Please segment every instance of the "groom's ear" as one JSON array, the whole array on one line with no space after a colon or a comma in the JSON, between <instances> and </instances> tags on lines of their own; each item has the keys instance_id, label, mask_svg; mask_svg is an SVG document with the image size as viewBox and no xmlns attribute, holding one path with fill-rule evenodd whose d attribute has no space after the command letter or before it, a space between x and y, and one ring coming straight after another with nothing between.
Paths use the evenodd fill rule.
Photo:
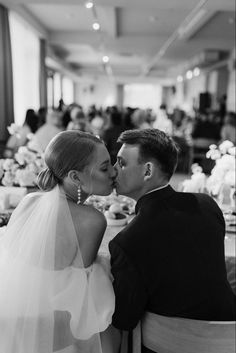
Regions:
<instances>
[{"instance_id":1,"label":"groom's ear","mask_svg":"<svg viewBox=\"0 0 236 353\"><path fill-rule=\"evenodd\" d=\"M154 164L151 162L147 162L146 164L145 162L145 167L144 180L148 180L153 176L154 168Z\"/></svg>"}]
</instances>

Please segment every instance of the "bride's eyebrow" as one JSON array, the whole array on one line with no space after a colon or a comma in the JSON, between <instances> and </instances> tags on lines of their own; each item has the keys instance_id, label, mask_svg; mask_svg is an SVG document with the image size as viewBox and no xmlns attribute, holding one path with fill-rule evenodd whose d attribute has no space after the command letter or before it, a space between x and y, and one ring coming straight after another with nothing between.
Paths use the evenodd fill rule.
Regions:
<instances>
[{"instance_id":1,"label":"bride's eyebrow","mask_svg":"<svg viewBox=\"0 0 236 353\"><path fill-rule=\"evenodd\" d=\"M101 166L109 164L111 162L108 160L103 161L100 165Z\"/></svg>"}]
</instances>

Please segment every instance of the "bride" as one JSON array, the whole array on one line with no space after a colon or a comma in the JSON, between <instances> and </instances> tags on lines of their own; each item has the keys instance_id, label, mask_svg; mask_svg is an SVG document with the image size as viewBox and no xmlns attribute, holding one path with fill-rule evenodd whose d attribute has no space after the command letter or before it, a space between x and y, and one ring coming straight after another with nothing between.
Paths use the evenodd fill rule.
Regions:
<instances>
[{"instance_id":1,"label":"bride","mask_svg":"<svg viewBox=\"0 0 236 353\"><path fill-rule=\"evenodd\" d=\"M45 152L46 169L39 174L38 182L41 192L29 194L23 199L13 213L5 233L0 242L0 353L117 353L119 349L119 333L110 325L115 305L115 301L109 269L97 256L107 223L102 213L83 203L90 194L107 195L112 191L115 172L110 162L109 154L102 141L90 134L77 131L66 131L58 134L49 144Z\"/></svg>"}]
</instances>

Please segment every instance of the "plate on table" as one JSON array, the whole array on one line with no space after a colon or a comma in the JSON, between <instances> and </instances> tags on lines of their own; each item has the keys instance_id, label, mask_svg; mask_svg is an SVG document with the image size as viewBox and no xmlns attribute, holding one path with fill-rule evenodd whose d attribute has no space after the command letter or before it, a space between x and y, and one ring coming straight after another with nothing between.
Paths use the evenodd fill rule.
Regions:
<instances>
[{"instance_id":1,"label":"plate on table","mask_svg":"<svg viewBox=\"0 0 236 353\"><path fill-rule=\"evenodd\" d=\"M115 218L117 219L106 217L108 227L109 226L125 226L127 224L128 218L125 214L124 217L120 218Z\"/></svg>"},{"instance_id":2,"label":"plate on table","mask_svg":"<svg viewBox=\"0 0 236 353\"><path fill-rule=\"evenodd\" d=\"M229 233L236 233L236 216L234 212L226 212L225 211L224 216L226 227L226 232Z\"/></svg>"},{"instance_id":3,"label":"plate on table","mask_svg":"<svg viewBox=\"0 0 236 353\"><path fill-rule=\"evenodd\" d=\"M236 234L236 225L226 225L226 233L232 233Z\"/></svg>"}]
</instances>

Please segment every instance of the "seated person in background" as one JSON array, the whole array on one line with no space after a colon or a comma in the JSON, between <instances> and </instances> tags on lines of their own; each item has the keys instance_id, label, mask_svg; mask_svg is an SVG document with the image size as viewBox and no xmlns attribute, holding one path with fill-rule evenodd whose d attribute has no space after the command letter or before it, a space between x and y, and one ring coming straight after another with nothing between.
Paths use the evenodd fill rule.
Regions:
<instances>
[{"instance_id":1,"label":"seated person in background","mask_svg":"<svg viewBox=\"0 0 236 353\"><path fill-rule=\"evenodd\" d=\"M236 146L236 114L233 112L228 112L225 117L224 123L221 130L221 141L228 140L235 144Z\"/></svg>"},{"instance_id":2,"label":"seated person in background","mask_svg":"<svg viewBox=\"0 0 236 353\"><path fill-rule=\"evenodd\" d=\"M38 129L36 133L35 134L35 139L42 150L43 151L45 150L48 144L53 137L58 133L62 131L62 113L58 111L54 110L49 110L46 116L46 123Z\"/></svg>"},{"instance_id":3,"label":"seated person in background","mask_svg":"<svg viewBox=\"0 0 236 353\"><path fill-rule=\"evenodd\" d=\"M40 107L38 111L38 118L39 116L38 123L38 128L45 124L46 122L47 108L45 107Z\"/></svg>"},{"instance_id":4,"label":"seated person in background","mask_svg":"<svg viewBox=\"0 0 236 353\"><path fill-rule=\"evenodd\" d=\"M164 104L163 103L160 107L160 109L157 114L156 120L153 123L153 128L163 131L169 135L172 135L173 133L173 124L171 120L169 118L166 111L166 105Z\"/></svg>"},{"instance_id":5,"label":"seated person in background","mask_svg":"<svg viewBox=\"0 0 236 353\"><path fill-rule=\"evenodd\" d=\"M105 122L104 119L100 113L97 113L94 118L90 121L90 125L92 133L96 136L98 136L97 135L101 137L103 135L103 131Z\"/></svg>"},{"instance_id":6,"label":"seated person in background","mask_svg":"<svg viewBox=\"0 0 236 353\"><path fill-rule=\"evenodd\" d=\"M126 107L124 111L123 121L124 123L124 130L128 130L136 128L135 127L132 121L132 115L135 109L130 107Z\"/></svg>"},{"instance_id":7,"label":"seated person in background","mask_svg":"<svg viewBox=\"0 0 236 353\"><path fill-rule=\"evenodd\" d=\"M66 129L69 130L77 130L85 132L92 132L88 122L85 115L83 111L79 106L74 106L76 107L73 107L70 114L71 120L68 124Z\"/></svg>"},{"instance_id":8,"label":"seated person in background","mask_svg":"<svg viewBox=\"0 0 236 353\"><path fill-rule=\"evenodd\" d=\"M147 120L148 120L148 115L144 109L136 109L133 113L131 117L132 122L135 128L138 129L144 129L149 128L151 127Z\"/></svg>"},{"instance_id":9,"label":"seated person in background","mask_svg":"<svg viewBox=\"0 0 236 353\"><path fill-rule=\"evenodd\" d=\"M23 124L19 129L16 134L10 136L6 144L6 147L4 153L4 157L7 158L11 158L17 151L20 146L24 146L27 142L27 135L31 133L35 133L38 127L38 116L33 109L29 109L26 111L26 115L25 120Z\"/></svg>"},{"instance_id":10,"label":"seated person in background","mask_svg":"<svg viewBox=\"0 0 236 353\"><path fill-rule=\"evenodd\" d=\"M202 138L211 139L217 141L220 139L220 130L218 125L213 121L213 117L212 114L205 113L201 113L198 118L197 118L193 128L192 135L193 138Z\"/></svg>"},{"instance_id":11,"label":"seated person in background","mask_svg":"<svg viewBox=\"0 0 236 353\"><path fill-rule=\"evenodd\" d=\"M116 156L118 151L120 147L120 145L117 141L117 140L119 136L124 130L123 126L122 125L122 118L121 113L113 111L112 110L108 116L109 118L109 125L105 130L103 134L103 139L105 143L111 158L111 162L113 165L116 161Z\"/></svg>"},{"instance_id":12,"label":"seated person in background","mask_svg":"<svg viewBox=\"0 0 236 353\"><path fill-rule=\"evenodd\" d=\"M74 102L70 104L63 110L62 121L62 128L66 130L68 125L72 120L71 116L71 112L76 108L78 109L76 110L82 111L82 107L76 103Z\"/></svg>"},{"instance_id":13,"label":"seated person in background","mask_svg":"<svg viewBox=\"0 0 236 353\"><path fill-rule=\"evenodd\" d=\"M58 105L57 110L63 112L66 110L66 106L62 98L59 100L59 104Z\"/></svg>"}]
</instances>

